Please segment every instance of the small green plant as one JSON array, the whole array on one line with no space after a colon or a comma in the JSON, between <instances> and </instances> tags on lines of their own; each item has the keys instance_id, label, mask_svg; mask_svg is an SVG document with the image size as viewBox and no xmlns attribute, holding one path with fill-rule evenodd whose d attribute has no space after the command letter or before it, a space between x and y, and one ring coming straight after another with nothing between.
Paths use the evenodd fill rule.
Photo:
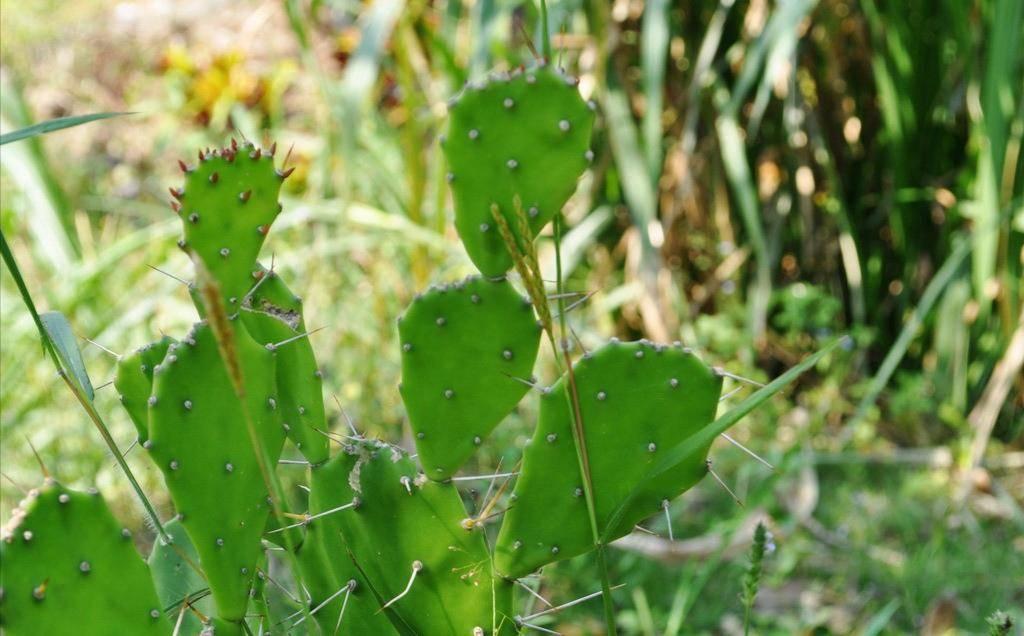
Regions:
<instances>
[{"instance_id":1,"label":"small green plant","mask_svg":"<svg viewBox=\"0 0 1024 636\"><path fill-rule=\"evenodd\" d=\"M1012 618L1004 612L997 610L986 619L989 627L989 636L1008 636L1014 624Z\"/></svg>"},{"instance_id":2,"label":"small green plant","mask_svg":"<svg viewBox=\"0 0 1024 636\"><path fill-rule=\"evenodd\" d=\"M750 561L746 572L743 578L743 590L741 594L741 598L744 608L744 633L749 634L752 612L757 593L759 589L763 568L764 557L774 549L774 545L770 532L761 521L756 526L750 551Z\"/></svg>"},{"instance_id":3,"label":"small green plant","mask_svg":"<svg viewBox=\"0 0 1024 636\"><path fill-rule=\"evenodd\" d=\"M28 496L5 529L1 549L6 578L0 613L7 634L197 633L448 634L471 636L511 634L534 625L516 610L515 583L549 563L593 552L599 563L608 633L616 630L611 578L604 560L604 548L705 477L711 441L827 353L824 349L716 420L723 375L680 344L612 341L578 357L570 347L560 261L552 291L540 274L534 238L552 221L558 246L562 208L591 157L588 147L594 114L576 90L576 81L542 61L536 67L468 86L455 101L445 144L459 236L483 276L433 287L415 300L400 321L402 386L417 456L386 442L328 430L322 396L322 381L304 321L302 301L257 257L281 208L277 194L290 169L275 167L275 150L246 143L200 152L196 164L181 163L185 184L170 191L185 232L179 244L196 266L191 292L200 321L179 339L164 338L120 359L115 384L147 454L161 471L178 515L166 524L151 513L159 536L146 566L97 496L70 492L51 481ZM540 399L540 417L511 492L493 476L482 506L470 515L452 478L532 388ZM286 489L277 471L287 439L302 456L307 471L305 491ZM532 376L543 336L553 346L559 377L548 386ZM767 539L760 525L744 595L749 619ZM290 616L270 601L272 588L282 588ZM65 379L73 373L65 355L52 355ZM487 527L500 517L501 529L489 536ZM514 268L526 298L507 273ZM284 585L270 571L291 573ZM4 259L18 272L5 242Z\"/></svg>"}]
</instances>

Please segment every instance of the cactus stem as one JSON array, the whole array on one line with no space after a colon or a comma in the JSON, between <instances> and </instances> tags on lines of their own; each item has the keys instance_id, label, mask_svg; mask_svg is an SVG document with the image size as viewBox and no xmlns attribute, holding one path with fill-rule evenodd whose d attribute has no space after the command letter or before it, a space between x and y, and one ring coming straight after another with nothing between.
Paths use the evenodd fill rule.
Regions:
<instances>
[{"instance_id":1,"label":"cactus stem","mask_svg":"<svg viewBox=\"0 0 1024 636\"><path fill-rule=\"evenodd\" d=\"M706 459L706 466L708 471L712 476L728 493L736 503L742 507L744 507L743 503L720 477L715 472L712 468L712 459Z\"/></svg>"},{"instance_id":2,"label":"cactus stem","mask_svg":"<svg viewBox=\"0 0 1024 636\"><path fill-rule=\"evenodd\" d=\"M525 617L516 617L515 621L517 625L525 625L526 622L545 615L553 614L568 608L598 597L602 595L604 591L598 591L585 596L563 604L534 613ZM610 587L610 592L625 587L625 583Z\"/></svg>"},{"instance_id":3,"label":"cactus stem","mask_svg":"<svg viewBox=\"0 0 1024 636\"><path fill-rule=\"evenodd\" d=\"M729 442L737 447L771 470L775 470L774 466L726 433L722 433L721 436Z\"/></svg>"},{"instance_id":4,"label":"cactus stem","mask_svg":"<svg viewBox=\"0 0 1024 636\"><path fill-rule=\"evenodd\" d=\"M423 564L419 559L412 562L412 573L404 590L396 596L383 605L378 612L383 611L398 601L409 593L418 573L423 569Z\"/></svg>"}]
</instances>

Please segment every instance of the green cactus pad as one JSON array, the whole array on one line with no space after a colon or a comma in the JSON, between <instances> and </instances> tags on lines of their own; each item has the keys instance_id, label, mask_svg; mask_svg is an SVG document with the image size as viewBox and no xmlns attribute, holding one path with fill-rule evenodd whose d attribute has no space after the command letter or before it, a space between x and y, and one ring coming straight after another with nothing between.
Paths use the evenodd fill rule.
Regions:
<instances>
[{"instance_id":1,"label":"green cactus pad","mask_svg":"<svg viewBox=\"0 0 1024 636\"><path fill-rule=\"evenodd\" d=\"M114 385L119 393L121 401L138 433L139 444L145 443L148 439L148 408L147 401L152 391L153 370L163 359L169 346L176 341L165 335L161 340L147 345L127 355L120 357L117 363Z\"/></svg>"},{"instance_id":2,"label":"green cactus pad","mask_svg":"<svg viewBox=\"0 0 1024 636\"><path fill-rule=\"evenodd\" d=\"M328 460L328 437L322 432L327 430L322 391L322 380L310 340L306 336L306 327L303 320L301 299L290 291L278 274L267 270L258 265L254 270L259 282L252 294L243 299L242 321L250 335L260 344L271 345L291 340L275 349L277 361L278 410L288 436L311 464L318 464Z\"/></svg>"},{"instance_id":3,"label":"green cactus pad","mask_svg":"<svg viewBox=\"0 0 1024 636\"><path fill-rule=\"evenodd\" d=\"M518 234L514 202L517 196L534 236L550 221L576 189L577 180L587 166L591 157L589 146L594 116L576 89L576 81L546 65L507 77L492 79L481 86L470 85L450 104L450 122L443 148L449 165L449 179L453 195L457 230L472 261L483 274L489 277L502 276L513 264L492 215L491 206L496 204L514 232Z\"/></svg>"},{"instance_id":4,"label":"green cactus pad","mask_svg":"<svg viewBox=\"0 0 1024 636\"><path fill-rule=\"evenodd\" d=\"M723 380L714 371L682 347L666 347L643 342L621 343L613 341L573 365L591 470L598 532L612 539L627 535L636 523L661 510L663 501L675 498L706 475L706 446L655 479L646 479L646 473L657 461L660 454L688 439L713 421ZM588 552L594 545L572 433L573 419L564 376L542 398L538 426L525 454L509 511L505 515L495 548L495 566L499 573L516 579L545 564ZM611 516L633 491L639 491L615 528L607 528Z\"/></svg>"},{"instance_id":5,"label":"green cactus pad","mask_svg":"<svg viewBox=\"0 0 1024 636\"><path fill-rule=\"evenodd\" d=\"M244 378L246 397L244 406L236 397L211 328L205 323L198 323L184 340L169 347L163 362L154 370L153 393L149 401L150 438L145 445L162 472L181 519L200 557L220 618L237 622L244 616L256 561L261 553L261 537L269 510L267 491L247 429L246 412L250 419L270 461L277 463L285 436L276 414L274 353L254 342L242 329L234 329L233 348Z\"/></svg>"},{"instance_id":6,"label":"green cactus pad","mask_svg":"<svg viewBox=\"0 0 1024 636\"><path fill-rule=\"evenodd\" d=\"M278 198L284 174L275 170L272 153L263 151L248 143L238 146L233 143L231 147L200 154L198 165L186 167L184 187L170 191L181 202L174 205L184 226L183 247L194 260L198 260L217 283L229 309L238 303L254 282L251 273L266 235L280 210Z\"/></svg>"},{"instance_id":7,"label":"green cactus pad","mask_svg":"<svg viewBox=\"0 0 1024 636\"><path fill-rule=\"evenodd\" d=\"M314 609L351 581L355 581L355 585L349 597L338 633L343 635L376 634L383 636L397 633L385 613L379 611L380 603L353 562L341 533L341 516L355 514L351 508L328 514L309 522L306 528L306 536L297 554L304 581L312 598L309 605ZM311 468L309 511L312 516L352 503L354 494L348 478L357 458L342 452L326 463ZM334 634L343 602L343 595L336 597L314 615L324 634Z\"/></svg>"},{"instance_id":8,"label":"green cactus pad","mask_svg":"<svg viewBox=\"0 0 1024 636\"><path fill-rule=\"evenodd\" d=\"M3 565L2 595L0 599L0 625L8 636L51 634L73 634L85 636L112 636L118 634L170 634L172 626L163 620L158 599L145 564L136 551L129 532L116 521L99 495L70 491L49 478L42 488L32 491L14 512L10 521L3 529L0 545L0 561Z\"/></svg>"},{"instance_id":9,"label":"green cactus pad","mask_svg":"<svg viewBox=\"0 0 1024 636\"><path fill-rule=\"evenodd\" d=\"M401 392L415 436L420 461L430 479L443 480L451 477L499 422L516 406L529 387L523 380L530 378L538 350L541 332L529 302L518 294L508 281L492 282L473 276L458 284L435 287L415 300L399 322L399 332L402 345L402 379Z\"/></svg>"},{"instance_id":10,"label":"green cactus pad","mask_svg":"<svg viewBox=\"0 0 1024 636\"><path fill-rule=\"evenodd\" d=\"M208 587L206 581L197 569L200 559L181 522L176 519L164 524L164 529L173 541L168 542L159 537L155 540L148 562L151 573L162 608L172 608L167 612L166 620L172 624L176 624L184 601L188 600L193 607L207 617L214 613L212 600L208 595ZM203 628L197 615L186 608L181 621L180 634L197 634Z\"/></svg>"},{"instance_id":11,"label":"green cactus pad","mask_svg":"<svg viewBox=\"0 0 1024 636\"><path fill-rule=\"evenodd\" d=\"M420 474L416 466L401 450L381 442L359 441L343 450L349 457L337 461L351 467L346 483L360 503L354 509L335 516L356 566L363 574L382 606L395 601L384 611L402 634L507 634L516 632L511 610L512 592L510 583L493 576L490 557L482 532L465 529L462 524L467 515L454 485L430 481ZM418 563L419 568L414 579L409 583Z\"/></svg>"}]
</instances>

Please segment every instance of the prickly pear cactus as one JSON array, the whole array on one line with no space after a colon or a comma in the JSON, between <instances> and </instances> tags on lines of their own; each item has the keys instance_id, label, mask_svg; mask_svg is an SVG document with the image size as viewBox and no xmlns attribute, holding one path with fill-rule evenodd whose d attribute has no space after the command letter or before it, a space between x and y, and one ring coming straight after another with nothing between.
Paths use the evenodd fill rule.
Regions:
<instances>
[{"instance_id":1,"label":"prickly pear cactus","mask_svg":"<svg viewBox=\"0 0 1024 636\"><path fill-rule=\"evenodd\" d=\"M427 480L403 451L381 442L358 441L343 450L343 463L351 467L346 484L357 506L336 516L355 566L362 572L373 594L400 633L485 635L515 633L511 583L494 576L490 556L482 532L472 530L460 498L453 485Z\"/></svg>"},{"instance_id":2,"label":"prickly pear cactus","mask_svg":"<svg viewBox=\"0 0 1024 636\"><path fill-rule=\"evenodd\" d=\"M165 619L173 625L180 623L180 634L198 634L202 629L202 624L195 612L188 610L189 605L207 617L215 612L212 601L206 594L208 586L199 567L200 559L187 533L179 520L175 519L164 524L164 529L171 540L167 541L158 536L147 561L162 608L170 608Z\"/></svg>"},{"instance_id":3,"label":"prickly pear cactus","mask_svg":"<svg viewBox=\"0 0 1024 636\"><path fill-rule=\"evenodd\" d=\"M636 523L660 511L663 505L694 485L706 474L707 445L655 479L646 479L646 473L659 460L659 453L679 444L713 422L723 379L686 349L639 342L621 343L613 341L573 365L592 479L598 531L612 539L627 535ZM517 578L551 562L586 553L595 547L573 440L573 417L564 377L542 396L539 424L525 452L522 467L513 495L515 501L506 514L495 548L495 567L502 575ZM607 528L612 514L633 493L632 503L615 528Z\"/></svg>"},{"instance_id":4,"label":"prickly pear cactus","mask_svg":"<svg viewBox=\"0 0 1024 636\"><path fill-rule=\"evenodd\" d=\"M258 266L253 270L257 280L253 287L243 300L241 318L249 334L259 343L271 348L276 354L277 363L278 411L287 435L311 464L318 464L328 460L328 438L324 433L327 429L322 391L322 379L303 318L301 298L291 292L277 273Z\"/></svg>"},{"instance_id":5,"label":"prickly pear cactus","mask_svg":"<svg viewBox=\"0 0 1024 636\"><path fill-rule=\"evenodd\" d=\"M221 620L240 621L244 616L257 560L262 552L260 540L270 508L267 501L267 490L249 434L250 423L272 465L276 464L285 438L276 410L274 353L252 341L241 328L234 329L234 351L245 380L246 401L238 401L210 326L199 322L185 339L169 347L163 362L154 371L153 392L149 400L150 439L144 445L162 472L183 524L197 550Z\"/></svg>"},{"instance_id":6,"label":"prickly pear cactus","mask_svg":"<svg viewBox=\"0 0 1024 636\"><path fill-rule=\"evenodd\" d=\"M491 282L474 276L459 283L435 287L416 299L398 323L402 352L402 379L401 392L415 437L419 458L429 479L440 480L451 477L502 419L516 406L527 390L538 350L541 332L529 301L519 295L507 281Z\"/></svg>"},{"instance_id":7,"label":"prickly pear cactus","mask_svg":"<svg viewBox=\"0 0 1024 636\"><path fill-rule=\"evenodd\" d=\"M575 190L577 181L593 156L589 146L594 114L580 96L575 78L564 75L548 64L506 77L496 77L482 84L471 84L449 104L450 123L443 146L450 170L448 176L455 206L455 225L468 254L481 273L489 277L503 276L513 263L492 215L493 204L504 215L518 240L524 239L518 227L517 206L527 220L532 235L536 235L559 211Z\"/></svg>"},{"instance_id":8,"label":"prickly pear cactus","mask_svg":"<svg viewBox=\"0 0 1024 636\"><path fill-rule=\"evenodd\" d=\"M144 444L148 439L148 400L152 392L153 369L163 361L169 346L175 342L172 338L165 336L160 340L147 345L118 359L114 384L119 394L121 401L137 431L139 444Z\"/></svg>"},{"instance_id":9,"label":"prickly pear cactus","mask_svg":"<svg viewBox=\"0 0 1024 636\"><path fill-rule=\"evenodd\" d=\"M278 200L281 183L288 174L274 169L273 150L266 152L247 142L240 146L234 142L227 148L199 153L198 165L190 166L182 164L185 174L185 187L170 189L176 201L174 205L184 225L184 237L180 245L195 260L199 261L217 283L229 309L235 307L253 284L252 271L262 245L271 225L281 210Z\"/></svg>"},{"instance_id":10,"label":"prickly pear cactus","mask_svg":"<svg viewBox=\"0 0 1024 636\"><path fill-rule=\"evenodd\" d=\"M299 550L299 563L304 569L304 578L312 598L310 604L313 608L323 605L315 616L323 633L333 634L341 619L340 634L377 634L384 636L397 633L386 614L379 611L381 604L355 564L351 552L342 535L343 516L353 514L354 494L350 481L350 474L355 462L355 456L342 452L326 463L311 468L309 507L311 516L317 517L307 524L305 538ZM347 600L337 593L347 587ZM344 605L344 616L340 612Z\"/></svg>"},{"instance_id":11,"label":"prickly pear cactus","mask_svg":"<svg viewBox=\"0 0 1024 636\"><path fill-rule=\"evenodd\" d=\"M0 539L0 561L3 565L2 595L0 599L0 625L9 636L52 634L80 634L84 636L111 636L115 634L170 635L172 625L164 620L161 607L145 564L136 551L129 532L118 524L99 495L71 491L49 478L40 489L34 490L23 500L3 529Z\"/></svg>"}]
</instances>

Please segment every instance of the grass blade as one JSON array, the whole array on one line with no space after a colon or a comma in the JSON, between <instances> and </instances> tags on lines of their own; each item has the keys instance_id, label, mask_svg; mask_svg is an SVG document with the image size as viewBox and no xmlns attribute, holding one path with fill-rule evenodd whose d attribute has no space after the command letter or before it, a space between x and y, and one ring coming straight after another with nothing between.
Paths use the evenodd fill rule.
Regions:
<instances>
[{"instance_id":1,"label":"grass blade","mask_svg":"<svg viewBox=\"0 0 1024 636\"><path fill-rule=\"evenodd\" d=\"M905 354L915 335L941 294L957 272L963 262L971 251L972 243L963 240L948 257L924 291L918 304L904 325L896 341L890 349L869 385L867 391L859 403L851 423L860 421L877 399L881 391L886 385Z\"/></svg>"},{"instance_id":2,"label":"grass blade","mask_svg":"<svg viewBox=\"0 0 1024 636\"><path fill-rule=\"evenodd\" d=\"M103 112L85 115L64 117L43 122L24 128L0 135L0 146L9 143L68 128L77 126L94 121L112 118L133 113L129 112Z\"/></svg>"},{"instance_id":3,"label":"grass blade","mask_svg":"<svg viewBox=\"0 0 1024 636\"><path fill-rule=\"evenodd\" d=\"M75 382L71 381L63 366L49 334L42 321L7 242L5 235L0 231L0 255L9 272L14 280L24 303L32 316L40 335L44 349L51 357L60 375L94 424L112 454L129 481L133 489L146 511L155 529L164 540L171 541L153 506L139 484L110 433L108 428L91 401Z\"/></svg>"}]
</instances>

